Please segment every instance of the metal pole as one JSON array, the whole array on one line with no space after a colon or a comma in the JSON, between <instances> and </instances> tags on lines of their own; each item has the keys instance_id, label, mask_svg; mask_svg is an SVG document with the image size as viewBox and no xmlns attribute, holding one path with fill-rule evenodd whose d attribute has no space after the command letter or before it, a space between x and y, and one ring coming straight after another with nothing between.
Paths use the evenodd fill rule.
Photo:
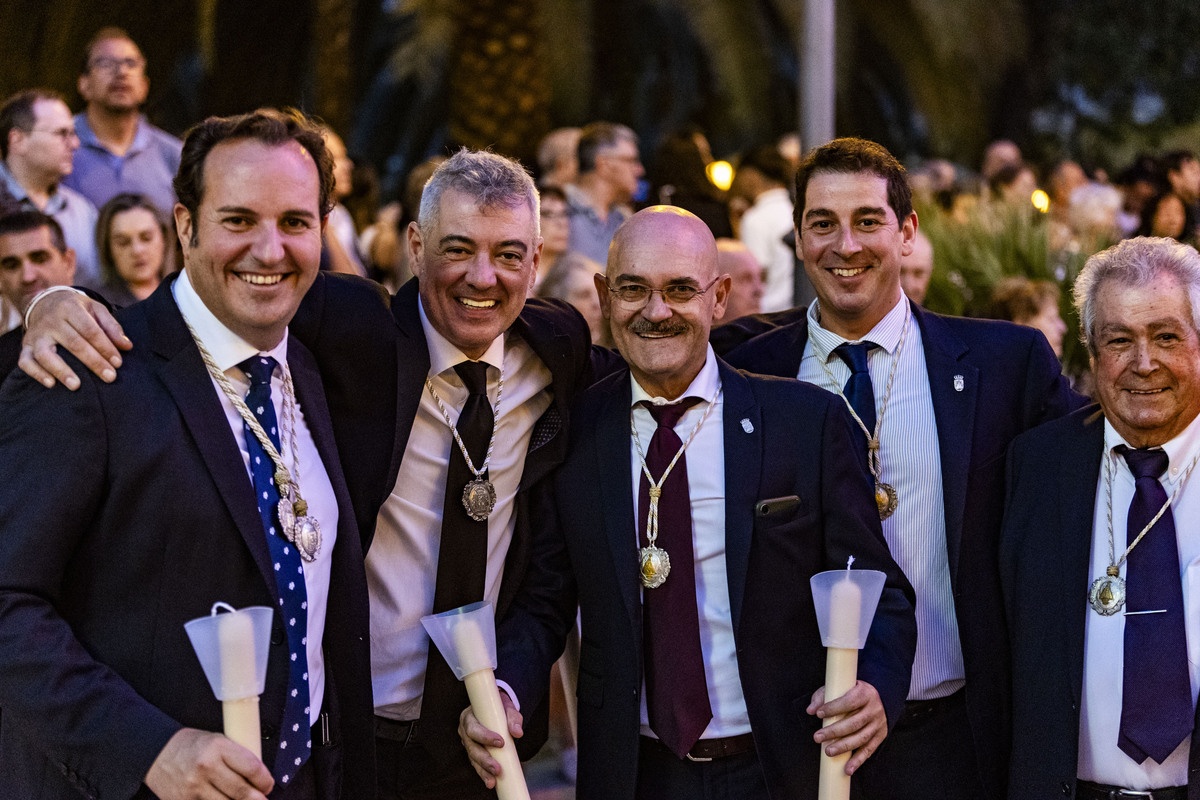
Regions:
<instances>
[{"instance_id":1,"label":"metal pole","mask_svg":"<svg viewBox=\"0 0 1200 800\"><path fill-rule=\"evenodd\" d=\"M836 84L835 71L835 47L836 33L835 0L803 0L803 10L799 52L800 74L800 133L802 150L806 151L826 143L834 138L835 130L834 120Z\"/></svg>"}]
</instances>

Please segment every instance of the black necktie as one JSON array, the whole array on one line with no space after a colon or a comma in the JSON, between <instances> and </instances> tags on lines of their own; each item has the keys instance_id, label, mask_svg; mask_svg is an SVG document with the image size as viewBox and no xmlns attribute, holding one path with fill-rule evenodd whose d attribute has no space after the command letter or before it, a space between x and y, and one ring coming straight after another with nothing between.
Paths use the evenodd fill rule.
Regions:
<instances>
[{"instance_id":1,"label":"black necktie","mask_svg":"<svg viewBox=\"0 0 1200 800\"><path fill-rule=\"evenodd\" d=\"M488 520L476 521L469 516L463 504L463 489L475 476L468 467L457 443L453 442L450 449L435 589L433 614L483 600L487 564ZM467 693L434 645L430 642L422 704L421 721L423 730L434 736L455 737L459 712L468 704ZM494 426L494 413L487 396L487 363L464 361L454 368L468 391L468 397L459 416L456 428L477 469L482 467Z\"/></svg>"},{"instance_id":2,"label":"black necktie","mask_svg":"<svg viewBox=\"0 0 1200 800\"><path fill-rule=\"evenodd\" d=\"M1169 507L1128 556L1126 586L1127 599L1124 636L1123 700L1118 746L1139 765L1148 757L1161 764L1192 731L1193 717L1179 557L1172 511ZM1133 541L1168 499L1159 479L1168 466L1169 458L1165 450L1131 449L1122 445L1117 447L1135 477L1135 494L1128 513L1127 544ZM1163 611L1159 613L1132 613L1145 611Z\"/></svg>"},{"instance_id":3,"label":"black necktie","mask_svg":"<svg viewBox=\"0 0 1200 800\"><path fill-rule=\"evenodd\" d=\"M869 351L879 346L871 342L863 342L856 344L845 343L835 348L834 353L842 359L852 372L843 389L844 395L869 432L867 439L874 435L876 420L875 398L868 365Z\"/></svg>"},{"instance_id":4,"label":"black necktie","mask_svg":"<svg viewBox=\"0 0 1200 800\"><path fill-rule=\"evenodd\" d=\"M656 588L643 590L643 644L650 729L681 759L686 755L712 719L700 639L693 549L692 520L686 458L681 454L661 488L657 546L667 552L671 566L666 582ZM672 405L646 405L658 425L646 452L646 466L657 482L683 445L674 427L687 409L700 401L691 397ZM649 484L644 472L640 479L639 514L640 542L646 544L646 525L649 506Z\"/></svg>"}]
</instances>

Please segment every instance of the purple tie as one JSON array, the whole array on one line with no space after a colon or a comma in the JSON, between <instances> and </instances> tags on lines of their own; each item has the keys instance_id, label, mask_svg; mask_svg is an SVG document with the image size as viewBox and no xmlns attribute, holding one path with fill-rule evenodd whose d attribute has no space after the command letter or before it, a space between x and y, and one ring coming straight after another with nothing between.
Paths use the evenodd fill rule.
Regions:
<instances>
[{"instance_id":1,"label":"purple tie","mask_svg":"<svg viewBox=\"0 0 1200 800\"><path fill-rule=\"evenodd\" d=\"M712 719L701 649L693 555L692 520L686 461L682 454L661 488L657 546L668 552L671 568L666 582L657 588L643 590L643 636L649 722L652 730L679 758L684 758ZM658 425L649 445L645 463L657 482L683 444L673 428L689 407L701 401L690 397L674 405L646 405ZM640 482L639 501L640 542L646 544L646 524L649 505L649 484L643 472Z\"/></svg>"},{"instance_id":2,"label":"purple tie","mask_svg":"<svg viewBox=\"0 0 1200 800\"><path fill-rule=\"evenodd\" d=\"M1127 558L1127 600L1124 637L1123 700L1118 747L1140 765L1148 757L1161 764L1192 731L1193 718L1179 559L1173 515L1169 507ZM1132 542L1168 499L1158 479L1168 467L1169 457L1165 451L1118 447L1135 478L1135 494L1128 513L1127 540ZM1135 612L1160 610L1164 613L1130 614Z\"/></svg>"}]
</instances>

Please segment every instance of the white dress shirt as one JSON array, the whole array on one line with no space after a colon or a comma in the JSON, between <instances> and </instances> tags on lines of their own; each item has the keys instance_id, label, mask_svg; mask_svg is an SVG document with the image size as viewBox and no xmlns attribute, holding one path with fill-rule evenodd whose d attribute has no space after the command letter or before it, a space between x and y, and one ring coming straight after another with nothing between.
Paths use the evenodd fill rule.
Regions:
<instances>
[{"instance_id":1,"label":"white dress shirt","mask_svg":"<svg viewBox=\"0 0 1200 800\"><path fill-rule=\"evenodd\" d=\"M716 398L714 407L686 451L693 531L693 551L700 636L706 682L713 717L700 738L720 738L748 733L751 729L738 667L732 621L726 561L725 488L724 484L723 395L716 394L720 383L715 355L709 346L705 365L680 398L652 398L631 375L633 418L643 449L648 448L657 425L649 411L639 404L644 401L662 405L686 397L698 397L704 400L686 411L674 428L683 442L708 409L710 399ZM638 504L642 466L636 445L630 435L630 446L635 514L639 513ZM655 736L649 725L644 676L641 700L641 734ZM635 539L634 545L639 548L643 543ZM635 519L635 532L641 527Z\"/></svg>"},{"instance_id":2,"label":"white dress shirt","mask_svg":"<svg viewBox=\"0 0 1200 800\"><path fill-rule=\"evenodd\" d=\"M450 448L457 447L447 422L428 390L424 388L395 484L380 512L376 532L365 562L371 606L371 661L376 714L399 720L419 719L430 640L419 620L433 609ZM533 427L551 403L551 373L522 338L510 332L496 339L480 359L488 364L488 396L495 408L502 365L505 382L495 423L495 442L488 474L496 490L497 504L488 519L488 547L484 599L495 605L498 600L506 555L515 529L515 503ZM419 313L430 355L429 377L455 425L469 393L452 367L468 358L433 328L420 304Z\"/></svg>"},{"instance_id":3,"label":"white dress shirt","mask_svg":"<svg viewBox=\"0 0 1200 800\"><path fill-rule=\"evenodd\" d=\"M1124 613L1103 617L1089 608L1086 613L1084 666L1080 716L1078 778L1138 790L1187 785L1190 742L1188 736L1161 765L1149 758L1139 766L1118 747L1123 690ZM1172 504L1180 561L1191 694L1194 708L1200 683L1200 482L1200 475L1192 475ZM1135 492L1135 480L1123 457L1113 452L1116 445L1127 444L1106 419L1105 424L1105 458L1112 458L1112 534L1118 559L1127 546L1127 514ZM1194 420L1182 433L1161 447L1168 455L1170 465L1160 481L1170 498L1200 453L1200 422ZM1089 580L1103 576L1109 563L1108 503L1105 470L1102 466L1096 489ZM1121 577L1128 577L1127 563L1122 565ZM1086 603L1086 595L1081 586L1079 602Z\"/></svg>"},{"instance_id":4,"label":"white dress shirt","mask_svg":"<svg viewBox=\"0 0 1200 800\"><path fill-rule=\"evenodd\" d=\"M332 485L306 422L303 410L297 397L295 422L296 448L300 461L298 480L302 495L309 506L309 514L318 520L322 536L321 547L315 560L303 564L308 607L306 652L309 665L310 722L315 724L320 713L325 683L322 643L330 581L331 556L336 540L339 512ZM207 307L196 293L185 268L172 287L173 296L185 320L189 323L243 399L250 388L248 377L237 365L257 354L272 356L279 364L271 379L271 396L278 421L283 422L283 384L282 365L287 364L287 333L277 347L269 351L260 351L229 330ZM212 381L246 468L248 479L253 480L243 420L217 381ZM285 439L281 452L285 464L293 475L297 475L292 451Z\"/></svg>"},{"instance_id":5,"label":"white dress shirt","mask_svg":"<svg viewBox=\"0 0 1200 800\"><path fill-rule=\"evenodd\" d=\"M782 239L793 229L793 204L787 189L782 187L764 192L757 197L753 206L746 210L740 224L740 238L767 273L762 301L762 312L782 311L792 307L795 283L795 254Z\"/></svg>"},{"instance_id":6,"label":"white dress shirt","mask_svg":"<svg viewBox=\"0 0 1200 800\"><path fill-rule=\"evenodd\" d=\"M908 700L928 700L948 696L966 683L948 561L939 442L920 328L916 320L910 318L887 407L883 412L880 439L881 480L895 488L899 500L895 512L881 524L890 552L914 588L916 600L917 643ZM808 310L809 335L797 378L840 394L851 370L833 350L847 340L820 327L818 300ZM908 302L904 296L864 338L880 346L869 351L869 365L878 418L887 394L888 379L905 324ZM834 381L820 364L822 359Z\"/></svg>"}]
</instances>

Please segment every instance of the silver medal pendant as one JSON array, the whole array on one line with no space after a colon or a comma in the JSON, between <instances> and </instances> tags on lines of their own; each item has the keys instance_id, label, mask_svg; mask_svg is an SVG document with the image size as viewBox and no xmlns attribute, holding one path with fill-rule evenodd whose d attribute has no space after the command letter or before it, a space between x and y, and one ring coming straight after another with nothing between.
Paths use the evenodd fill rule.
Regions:
<instances>
[{"instance_id":1,"label":"silver medal pendant","mask_svg":"<svg viewBox=\"0 0 1200 800\"><path fill-rule=\"evenodd\" d=\"M292 542L296 547L303 561L311 563L316 559L319 553L322 541L319 521L313 517L305 515L296 518L292 530Z\"/></svg>"},{"instance_id":2,"label":"silver medal pendant","mask_svg":"<svg viewBox=\"0 0 1200 800\"><path fill-rule=\"evenodd\" d=\"M290 534L293 530L295 526L295 518L294 507L290 497L282 497L277 506L279 521L281 528L279 533L290 539Z\"/></svg>"},{"instance_id":3,"label":"silver medal pendant","mask_svg":"<svg viewBox=\"0 0 1200 800\"><path fill-rule=\"evenodd\" d=\"M670 559L666 551L653 545L639 549L640 561L640 574L642 583L645 588L652 589L660 587L665 583L671 568Z\"/></svg>"},{"instance_id":4,"label":"silver medal pendant","mask_svg":"<svg viewBox=\"0 0 1200 800\"><path fill-rule=\"evenodd\" d=\"M1103 616L1111 616L1119 612L1126 603L1126 587L1125 582L1121 577L1114 575L1105 575L1095 580L1091 585L1088 597L1090 606L1099 614Z\"/></svg>"},{"instance_id":5,"label":"silver medal pendant","mask_svg":"<svg viewBox=\"0 0 1200 800\"><path fill-rule=\"evenodd\" d=\"M496 491L491 481L479 476L465 485L462 496L462 503L468 515L475 521L486 521L496 505Z\"/></svg>"},{"instance_id":6,"label":"silver medal pendant","mask_svg":"<svg viewBox=\"0 0 1200 800\"><path fill-rule=\"evenodd\" d=\"M895 488L889 484L877 481L875 485L875 498L880 519L885 520L891 516L897 508L898 502L898 496Z\"/></svg>"}]
</instances>

